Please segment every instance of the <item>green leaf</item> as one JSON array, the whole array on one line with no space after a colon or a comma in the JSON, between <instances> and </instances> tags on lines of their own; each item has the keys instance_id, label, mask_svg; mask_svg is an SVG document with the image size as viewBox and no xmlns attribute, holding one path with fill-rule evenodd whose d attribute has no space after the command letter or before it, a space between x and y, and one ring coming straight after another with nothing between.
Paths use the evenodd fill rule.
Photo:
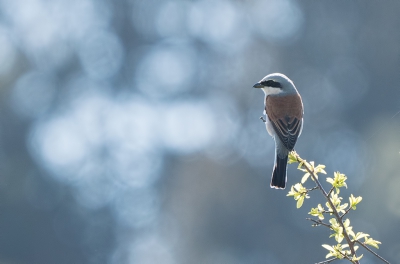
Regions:
<instances>
[{"instance_id":1,"label":"green leaf","mask_svg":"<svg viewBox=\"0 0 400 264\"><path fill-rule=\"evenodd\" d=\"M345 213L345 209L348 207L348 203L346 203L342 205L338 205L336 209L337 209L337 211L341 213Z\"/></svg>"},{"instance_id":2,"label":"green leaf","mask_svg":"<svg viewBox=\"0 0 400 264\"><path fill-rule=\"evenodd\" d=\"M359 240L365 237L369 237L369 234L364 233L362 232L358 232L357 234L353 236L353 240Z\"/></svg>"},{"instance_id":3,"label":"green leaf","mask_svg":"<svg viewBox=\"0 0 400 264\"><path fill-rule=\"evenodd\" d=\"M326 181L329 183L333 185L334 181L332 178L328 177L327 179L326 177Z\"/></svg>"},{"instance_id":4,"label":"green leaf","mask_svg":"<svg viewBox=\"0 0 400 264\"><path fill-rule=\"evenodd\" d=\"M305 173L301 180L301 183L304 184L309 177L310 175L311 174L307 172L306 175Z\"/></svg>"},{"instance_id":5,"label":"green leaf","mask_svg":"<svg viewBox=\"0 0 400 264\"><path fill-rule=\"evenodd\" d=\"M287 195L288 196L294 196L298 193L297 192L294 188L294 186L291 186L291 189Z\"/></svg>"},{"instance_id":6,"label":"green leaf","mask_svg":"<svg viewBox=\"0 0 400 264\"><path fill-rule=\"evenodd\" d=\"M334 192L331 193L330 198L330 199L335 207L336 208L338 208L340 205L342 199L343 198L338 196L339 193L337 189L336 193Z\"/></svg>"},{"instance_id":7,"label":"green leaf","mask_svg":"<svg viewBox=\"0 0 400 264\"><path fill-rule=\"evenodd\" d=\"M295 151L291 151L288 156L288 164L296 163L298 162L296 156L295 157L296 152Z\"/></svg>"},{"instance_id":8,"label":"green leaf","mask_svg":"<svg viewBox=\"0 0 400 264\"><path fill-rule=\"evenodd\" d=\"M325 170L324 170L326 166L324 165L319 164L319 165L314 168L314 171L316 174L319 173L327 174Z\"/></svg>"},{"instance_id":9,"label":"green leaf","mask_svg":"<svg viewBox=\"0 0 400 264\"><path fill-rule=\"evenodd\" d=\"M332 184L332 186L336 188L337 192L340 187L346 187L347 189L347 185L345 181L347 180L347 177L345 175L338 172L335 172L334 174L334 178L327 178L327 182L331 184Z\"/></svg>"},{"instance_id":10,"label":"green leaf","mask_svg":"<svg viewBox=\"0 0 400 264\"><path fill-rule=\"evenodd\" d=\"M300 197L297 201L296 207L299 208L303 205L304 200L304 196L303 195L301 196Z\"/></svg>"},{"instance_id":11,"label":"green leaf","mask_svg":"<svg viewBox=\"0 0 400 264\"><path fill-rule=\"evenodd\" d=\"M350 226L350 221L351 220L347 219L343 222L344 228L345 226L346 231L350 236L354 237L355 235L353 229L352 231L352 226Z\"/></svg>"},{"instance_id":12,"label":"green leaf","mask_svg":"<svg viewBox=\"0 0 400 264\"><path fill-rule=\"evenodd\" d=\"M287 195L288 196L293 196L297 203L296 205L298 209L299 208L301 207L303 203L305 198L309 198L308 192L306 188L300 183L298 183L291 187L291 189Z\"/></svg>"},{"instance_id":13,"label":"green leaf","mask_svg":"<svg viewBox=\"0 0 400 264\"><path fill-rule=\"evenodd\" d=\"M355 261L359 261L363 256L363 254L362 254L358 257L354 257L356 256L352 257L352 259L350 260Z\"/></svg>"},{"instance_id":14,"label":"green leaf","mask_svg":"<svg viewBox=\"0 0 400 264\"><path fill-rule=\"evenodd\" d=\"M379 249L378 243L379 244L380 244L382 243L371 238L365 237L364 245L365 244L366 244L374 247L378 249Z\"/></svg>"},{"instance_id":15,"label":"green leaf","mask_svg":"<svg viewBox=\"0 0 400 264\"><path fill-rule=\"evenodd\" d=\"M318 207L314 208L312 208L310 212L307 214L311 214L309 215L315 216L319 218L319 220L323 220L324 219L324 215L322 214L326 211L325 210L320 203L319 205L318 203Z\"/></svg>"},{"instance_id":16,"label":"green leaf","mask_svg":"<svg viewBox=\"0 0 400 264\"><path fill-rule=\"evenodd\" d=\"M325 244L324 244L321 246L330 251L334 251L334 248L332 246Z\"/></svg>"},{"instance_id":17,"label":"green leaf","mask_svg":"<svg viewBox=\"0 0 400 264\"><path fill-rule=\"evenodd\" d=\"M337 222L336 218L331 218L329 221L331 225L331 229L335 232L329 236L331 237L335 237L335 240L339 243L341 243L344 237L343 233L343 229L340 224L340 223Z\"/></svg>"},{"instance_id":18,"label":"green leaf","mask_svg":"<svg viewBox=\"0 0 400 264\"><path fill-rule=\"evenodd\" d=\"M350 203L350 207L354 210L356 210L356 205L362 201L362 197L361 196L357 197L354 197L352 193L351 196L349 198Z\"/></svg>"},{"instance_id":19,"label":"green leaf","mask_svg":"<svg viewBox=\"0 0 400 264\"><path fill-rule=\"evenodd\" d=\"M337 245L332 247L332 246L325 244L323 244L322 247L323 247L329 251L329 252L326 256L326 258L335 257L338 259L343 259L343 255L346 255L346 251L343 249L348 247L348 245L344 245L338 244Z\"/></svg>"}]
</instances>

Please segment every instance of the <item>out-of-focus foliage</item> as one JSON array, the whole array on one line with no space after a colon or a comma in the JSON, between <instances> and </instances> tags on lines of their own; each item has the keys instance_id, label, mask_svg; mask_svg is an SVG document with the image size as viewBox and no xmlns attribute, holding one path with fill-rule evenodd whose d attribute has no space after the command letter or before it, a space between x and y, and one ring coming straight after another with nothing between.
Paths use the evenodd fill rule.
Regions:
<instances>
[{"instance_id":1,"label":"out-of-focus foliage","mask_svg":"<svg viewBox=\"0 0 400 264\"><path fill-rule=\"evenodd\" d=\"M317 257L303 254L306 248L315 248L314 240L306 239L309 229L304 227L285 193L268 188L274 157L274 144L259 117L263 110L263 94L251 86L270 72L282 72L293 80L302 96L305 110L304 130L295 148L306 158L311 157L350 176L346 182L363 197L363 204L372 210L355 214L351 223L367 230L386 246L380 252L390 260L400 259L396 228L400 217L399 139L400 117L391 118L400 108L400 31L399 1L386 2L263 0L246 1L210 0L185 1L181 0L53 0L0 0L0 263L111 263L278 263L317 262ZM288 185L299 181L293 169L289 169Z\"/></svg>"}]
</instances>

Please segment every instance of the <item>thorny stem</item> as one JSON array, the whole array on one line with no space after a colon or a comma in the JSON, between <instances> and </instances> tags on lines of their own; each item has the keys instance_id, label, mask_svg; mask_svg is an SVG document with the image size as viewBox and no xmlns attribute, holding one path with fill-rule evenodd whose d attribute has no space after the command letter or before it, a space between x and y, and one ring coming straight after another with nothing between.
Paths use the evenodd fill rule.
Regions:
<instances>
[{"instance_id":1,"label":"thorny stem","mask_svg":"<svg viewBox=\"0 0 400 264\"><path fill-rule=\"evenodd\" d=\"M389 262L375 252L368 247L363 243L357 240L354 242L357 243L363 247L368 251L384 262L388 264L390 264Z\"/></svg>"},{"instance_id":2,"label":"thorny stem","mask_svg":"<svg viewBox=\"0 0 400 264\"><path fill-rule=\"evenodd\" d=\"M298 162L303 164L303 166L311 176L316 183L323 194L327 200L332 210L332 212L335 216L341 226L343 230L343 234L349 246L352 256L357 257L356 253L354 249L354 242L352 242L349 236L343 223L342 219L336 209L336 208L328 195L324 189L314 173L310 168L311 167L308 162L303 159L295 152L293 152L293 153L296 158ZM351 261L356 264L360 264L358 260L354 260L356 261Z\"/></svg>"}]
</instances>

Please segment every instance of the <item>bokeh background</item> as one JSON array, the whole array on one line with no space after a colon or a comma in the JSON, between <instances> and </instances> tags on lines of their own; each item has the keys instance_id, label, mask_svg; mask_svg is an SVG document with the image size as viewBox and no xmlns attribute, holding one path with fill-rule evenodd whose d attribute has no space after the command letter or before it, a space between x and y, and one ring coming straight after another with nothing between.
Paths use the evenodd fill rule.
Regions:
<instances>
[{"instance_id":1,"label":"bokeh background","mask_svg":"<svg viewBox=\"0 0 400 264\"><path fill-rule=\"evenodd\" d=\"M305 109L305 125L296 149L303 158L325 164L329 175L337 171L347 174L349 187L342 195L363 195L363 201L350 216L355 231L364 231L383 243L379 253L394 264L400 260L400 137L400 86L400 1L197 0L193 1L177 0L0 0L0 264L69 264L73 263L144 264L204 263L209 264L264 263L313 263L324 260L326 252L320 244L334 243L325 227L314 228L305 219L309 208L322 201L315 192L299 211L286 191L270 189L269 184L274 158L274 143L259 118L263 111L263 92L250 87L268 73L283 72L293 80L302 96ZM288 186L299 181L302 175L293 164L289 169ZM366 251L362 263L381 263Z\"/></svg>"}]
</instances>

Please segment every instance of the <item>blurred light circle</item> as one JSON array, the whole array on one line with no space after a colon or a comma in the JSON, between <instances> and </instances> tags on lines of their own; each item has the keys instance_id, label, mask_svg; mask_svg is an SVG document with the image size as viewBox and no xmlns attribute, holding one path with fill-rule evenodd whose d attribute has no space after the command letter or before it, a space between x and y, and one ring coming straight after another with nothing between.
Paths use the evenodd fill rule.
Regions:
<instances>
[{"instance_id":1,"label":"blurred light circle","mask_svg":"<svg viewBox=\"0 0 400 264\"><path fill-rule=\"evenodd\" d=\"M38 124L33 133L33 140L35 144L35 149L46 164L56 168L56 170L66 170L72 173L75 168L83 162L88 154L88 143L83 136L81 130L76 124L75 120L66 116L55 118L42 123Z\"/></svg>"},{"instance_id":2,"label":"blurred light circle","mask_svg":"<svg viewBox=\"0 0 400 264\"><path fill-rule=\"evenodd\" d=\"M97 31L102 28L108 28L113 16L113 5L109 2L105 1L83 0L71 0L67 1L53 1L58 4L57 9L61 13L57 14L60 21L60 28L65 29L58 32L65 37L70 38L76 43L80 43L92 32Z\"/></svg>"},{"instance_id":3,"label":"blurred light circle","mask_svg":"<svg viewBox=\"0 0 400 264\"><path fill-rule=\"evenodd\" d=\"M207 155L214 160L226 164L231 164L237 161L239 157L237 156L235 145L231 142L236 142L238 136L242 127L242 113L233 97L228 93L215 92L208 99L209 107L212 111L215 122L214 135L206 151Z\"/></svg>"},{"instance_id":4,"label":"blurred light circle","mask_svg":"<svg viewBox=\"0 0 400 264\"><path fill-rule=\"evenodd\" d=\"M180 43L176 44L169 44L157 46L152 49L146 54L135 75L135 81L138 89L145 95L151 97L162 97L175 95L190 90L194 84L191 83L195 70L194 62L196 58L194 53L188 45Z\"/></svg>"},{"instance_id":5,"label":"blurred light circle","mask_svg":"<svg viewBox=\"0 0 400 264\"><path fill-rule=\"evenodd\" d=\"M189 25L191 33L200 37L207 41L217 42L225 40L232 34L235 32L236 21L238 17L235 7L232 3L223 0L215 1L205 0L194 2L190 10L189 16Z\"/></svg>"},{"instance_id":6,"label":"blurred light circle","mask_svg":"<svg viewBox=\"0 0 400 264\"><path fill-rule=\"evenodd\" d=\"M271 0L269 1L257 1L251 8L251 19L253 27L257 34L267 40L274 41L286 41L293 37L301 27L303 23L303 15L297 2L290 0Z\"/></svg>"},{"instance_id":7,"label":"blurred light circle","mask_svg":"<svg viewBox=\"0 0 400 264\"><path fill-rule=\"evenodd\" d=\"M238 4L223 0L214 1L206 0L194 2L193 1L187 13L188 29L190 34L209 44L211 48L217 49L220 52L226 52L233 51L237 52L249 42L250 37L248 32L247 25L244 20L244 16L239 11Z\"/></svg>"},{"instance_id":8,"label":"blurred light circle","mask_svg":"<svg viewBox=\"0 0 400 264\"><path fill-rule=\"evenodd\" d=\"M179 1L165 1L162 3L160 3L160 8L159 13L156 17L155 24L156 22L156 28L159 34L164 37L178 36L186 33L186 28L187 22L186 24L187 5L185 2Z\"/></svg>"},{"instance_id":9,"label":"blurred light circle","mask_svg":"<svg viewBox=\"0 0 400 264\"><path fill-rule=\"evenodd\" d=\"M97 79L106 79L112 77L120 68L123 58L123 47L117 35L107 31L93 31L80 43L80 50L79 54L83 67L90 77Z\"/></svg>"},{"instance_id":10,"label":"blurred light circle","mask_svg":"<svg viewBox=\"0 0 400 264\"><path fill-rule=\"evenodd\" d=\"M214 116L210 107L206 103L194 101L187 101L185 102L167 105L164 110L164 116L161 129L160 130L160 135L163 139L164 145L172 151L185 153L202 150L208 146L215 134L215 123Z\"/></svg>"},{"instance_id":11,"label":"blurred light circle","mask_svg":"<svg viewBox=\"0 0 400 264\"><path fill-rule=\"evenodd\" d=\"M131 98L124 102L119 102L95 91L85 94L74 102L68 112L56 115L50 118L37 123L32 132L30 147L35 158L55 175L59 179L79 185L86 185L88 181L95 181L93 174L101 178L107 176L110 181L123 186L138 187L150 186L158 178L162 163L161 154L156 151L159 147L159 136L156 130L156 120L154 113L155 109L149 106L147 102L137 98ZM104 185L100 182L99 188ZM95 198L97 194L93 194Z\"/></svg>"},{"instance_id":12,"label":"blurred light circle","mask_svg":"<svg viewBox=\"0 0 400 264\"><path fill-rule=\"evenodd\" d=\"M113 105L103 112L104 116L104 137L111 142L118 141L115 143L123 142L123 148L127 150L142 149L147 151L156 148L159 144L159 139L157 131L159 114L157 105L139 96L133 96L120 100L116 100Z\"/></svg>"},{"instance_id":13,"label":"blurred light circle","mask_svg":"<svg viewBox=\"0 0 400 264\"><path fill-rule=\"evenodd\" d=\"M91 0L49 1L26 1L16 0L14 1L2 1L2 14L7 22L13 33L13 39L21 50L32 63L38 67L51 70L62 67L71 59L74 45L87 36L88 32L92 32L94 29L105 27L109 23L111 14L109 5L105 1L101 2L95 2Z\"/></svg>"}]
</instances>

